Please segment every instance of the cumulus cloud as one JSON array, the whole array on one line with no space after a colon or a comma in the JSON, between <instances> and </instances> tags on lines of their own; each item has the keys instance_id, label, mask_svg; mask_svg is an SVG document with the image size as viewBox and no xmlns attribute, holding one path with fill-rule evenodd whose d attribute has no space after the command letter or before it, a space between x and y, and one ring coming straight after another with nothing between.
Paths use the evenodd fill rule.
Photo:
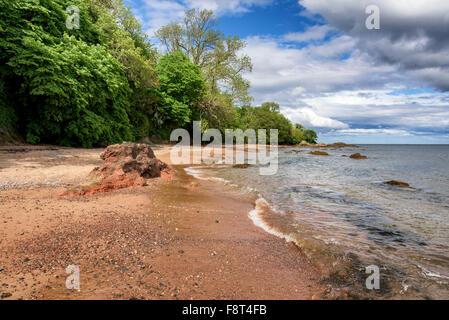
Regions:
<instances>
[{"instance_id":1,"label":"cumulus cloud","mask_svg":"<svg viewBox=\"0 0 449 320\"><path fill-rule=\"evenodd\" d=\"M385 84L395 78L390 75L397 69L388 65L374 65L367 55L356 53L355 43L349 36L339 36L331 40L323 43L309 45L299 49L284 43L285 37L276 38L264 37L253 37L246 39L248 45L244 52L252 58L254 66L254 71L246 76L252 84L251 92L255 98L255 103L259 104L265 101L276 101L280 103L282 112L293 122L298 122L313 128L348 128L347 124L337 118L343 115L336 109L336 113L321 104L319 98L330 97L336 92L361 88L383 88ZM314 29L305 32L304 38L311 38L306 32L315 33ZM343 55L351 53L347 59L338 59Z\"/></svg>"},{"instance_id":2,"label":"cumulus cloud","mask_svg":"<svg viewBox=\"0 0 449 320\"><path fill-rule=\"evenodd\" d=\"M405 136L405 132L421 132L446 133L449 125L449 94L430 91L414 94L401 92L413 85L399 67L385 62L373 61L369 55L358 49L356 41L350 36L342 35L322 43L312 43L299 49L286 44L283 36L278 38L268 37L253 37L246 39L248 44L245 53L251 56L254 64L254 71L247 76L251 83L256 105L266 101L278 101L281 105L281 111L293 122L298 122L326 133L335 129L347 129L370 128L369 132ZM372 131L374 127L383 127L390 131ZM356 134L358 131L344 131L344 135ZM338 58L349 51L349 56L344 59ZM305 38L312 38L305 34Z\"/></svg>"},{"instance_id":3,"label":"cumulus cloud","mask_svg":"<svg viewBox=\"0 0 449 320\"><path fill-rule=\"evenodd\" d=\"M358 41L358 47L368 53L375 59L383 63L397 64L403 71L409 71L411 75L423 80L440 90L449 91L449 79L447 75L449 71L449 2L445 0L416 0L410 1L398 0L394 1L388 0L299 0L299 3L312 13L321 15L334 27L353 37ZM380 10L380 16L381 26L380 30L368 30L365 25L367 15L364 11L368 5L377 5Z\"/></svg>"},{"instance_id":4,"label":"cumulus cloud","mask_svg":"<svg viewBox=\"0 0 449 320\"><path fill-rule=\"evenodd\" d=\"M296 110L292 109L288 109L284 111L285 115L290 118L292 122L297 123L301 123L307 127L322 128L348 128L348 125L340 121L332 119L331 118L319 115L312 109L307 107Z\"/></svg>"},{"instance_id":5,"label":"cumulus cloud","mask_svg":"<svg viewBox=\"0 0 449 320\"><path fill-rule=\"evenodd\" d=\"M366 55L353 53L346 60L337 59L355 50L355 44L350 37L343 36L319 45L311 45L300 49L283 44L281 39L266 37L251 37L246 39L247 44L244 53L250 56L254 65L254 71L246 76L251 82L256 97L265 97L280 90L292 92L296 95L302 91L310 93L318 93L331 92L355 86L370 86L383 85L388 79L386 73L396 69L388 65L373 65Z\"/></svg>"},{"instance_id":6,"label":"cumulus cloud","mask_svg":"<svg viewBox=\"0 0 449 320\"><path fill-rule=\"evenodd\" d=\"M319 41L325 39L328 34L336 30L327 25L314 25L316 26L311 26L304 32L292 32L287 34L283 36L283 40L289 42L298 42L298 43L314 41Z\"/></svg>"}]
</instances>

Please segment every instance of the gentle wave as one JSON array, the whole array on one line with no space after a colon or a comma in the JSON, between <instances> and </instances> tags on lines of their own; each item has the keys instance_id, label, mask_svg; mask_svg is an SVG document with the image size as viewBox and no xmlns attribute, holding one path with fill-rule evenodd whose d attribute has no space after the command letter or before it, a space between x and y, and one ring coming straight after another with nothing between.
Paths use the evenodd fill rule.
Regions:
<instances>
[{"instance_id":1,"label":"gentle wave","mask_svg":"<svg viewBox=\"0 0 449 320\"><path fill-rule=\"evenodd\" d=\"M267 210L273 210L268 203L264 198L258 198L255 203L255 208L248 213L249 218L253 221L254 225L262 229L268 233L276 236L289 242L293 242L297 244L295 239L291 236L278 231L267 224L262 218L261 213Z\"/></svg>"},{"instance_id":2,"label":"gentle wave","mask_svg":"<svg viewBox=\"0 0 449 320\"><path fill-rule=\"evenodd\" d=\"M288 242L293 242L297 244L295 239L291 236L283 233L275 229L266 223L263 219L261 215L265 210L275 211L264 198L259 195L259 199L255 200L255 208L248 213L248 217L253 221L254 225L262 229L268 233L271 234ZM187 167L189 168L184 168L185 172L193 177L201 180L219 182L224 184L239 187L228 180L221 178L217 177L209 176L204 173L204 169L211 168L213 167ZM256 189L247 186L244 187L245 191L253 193L259 193Z\"/></svg>"}]
</instances>

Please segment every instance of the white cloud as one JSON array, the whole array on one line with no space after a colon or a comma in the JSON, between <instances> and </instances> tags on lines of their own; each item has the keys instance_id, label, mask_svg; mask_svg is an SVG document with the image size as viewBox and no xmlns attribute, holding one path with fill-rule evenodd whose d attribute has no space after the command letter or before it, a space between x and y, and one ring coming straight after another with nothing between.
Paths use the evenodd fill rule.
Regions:
<instances>
[{"instance_id":1,"label":"white cloud","mask_svg":"<svg viewBox=\"0 0 449 320\"><path fill-rule=\"evenodd\" d=\"M300 4L306 8L308 12L322 15L332 26L352 37L358 41L358 48L365 51L378 61L397 65L415 79L422 80L434 87L445 91L449 91L449 36L449 0L342 0L338 1L332 0L299 0ZM380 9L380 30L367 30L365 23L367 16L365 10L368 5L377 5Z\"/></svg>"},{"instance_id":2,"label":"white cloud","mask_svg":"<svg viewBox=\"0 0 449 320\"><path fill-rule=\"evenodd\" d=\"M310 108L303 108L299 109L288 109L283 112L293 123L300 123L307 127L322 128L348 128L348 125L340 121L319 115L313 110Z\"/></svg>"},{"instance_id":3,"label":"white cloud","mask_svg":"<svg viewBox=\"0 0 449 320\"><path fill-rule=\"evenodd\" d=\"M354 54L355 44L348 36L340 36L328 42L320 44L314 44L298 49L284 44L285 37L277 38L268 38L254 37L246 39L248 44L244 52L251 57L255 68L252 73L247 75L252 87L251 92L255 97L255 103L259 104L265 101L276 101L281 104L281 110L291 121L317 128L348 128L347 124L337 119L341 114L332 114L315 99L350 88L379 86L383 87L390 77L390 73L395 71L395 68L388 66L374 66L366 55ZM336 58L348 52L354 52L346 61Z\"/></svg>"},{"instance_id":4,"label":"white cloud","mask_svg":"<svg viewBox=\"0 0 449 320\"><path fill-rule=\"evenodd\" d=\"M253 60L255 70L247 77L251 82L256 104L266 101L278 101L281 105L281 111L292 121L319 129L322 133L331 132L342 135L375 135L409 137L413 132L447 134L449 125L449 94L431 91L420 94L390 94L394 91L415 88L426 88L425 79L441 88L449 81L449 72L444 73L440 64L449 64L449 53L441 56L442 51L427 51L429 44L433 41L432 34L418 37L401 37L399 32L397 37L382 37L374 39L376 55L366 51L366 44L361 45L362 38L357 34L364 25L366 16L364 2L352 0L331 1L321 0L305 0L299 2L309 10L309 17L316 13L341 19L329 25L310 27L302 33L291 33L278 37L252 37L247 39L248 45L245 51ZM392 15L433 25L428 19L435 16L440 23L442 14L433 8L425 10L423 14L426 18L416 17L425 2L421 1L404 11L404 4L412 1L381 1L393 9ZM396 53L397 61L377 57L382 47ZM403 67L406 63L422 66L413 70ZM354 16L359 17L360 25L351 20ZM295 42L305 46L300 48L293 45ZM322 41L330 35L332 40ZM443 13L449 22L449 14ZM342 33L336 32L334 28L338 28ZM422 67L431 64L435 67ZM446 1L443 7L449 6ZM386 51L385 57L391 53ZM387 29L388 23L383 26ZM383 129L371 129L375 127Z\"/></svg>"},{"instance_id":5,"label":"white cloud","mask_svg":"<svg viewBox=\"0 0 449 320\"><path fill-rule=\"evenodd\" d=\"M296 42L300 42L298 43L305 42L322 40L331 32L336 30L327 25L315 25L317 26L312 26L303 32L292 32L287 34L283 36L283 41Z\"/></svg>"},{"instance_id":6,"label":"white cloud","mask_svg":"<svg viewBox=\"0 0 449 320\"><path fill-rule=\"evenodd\" d=\"M335 131L335 134L338 135L380 135L378 134L384 135L405 136L411 136L411 135L408 131L404 130L394 129L343 129Z\"/></svg>"}]
</instances>

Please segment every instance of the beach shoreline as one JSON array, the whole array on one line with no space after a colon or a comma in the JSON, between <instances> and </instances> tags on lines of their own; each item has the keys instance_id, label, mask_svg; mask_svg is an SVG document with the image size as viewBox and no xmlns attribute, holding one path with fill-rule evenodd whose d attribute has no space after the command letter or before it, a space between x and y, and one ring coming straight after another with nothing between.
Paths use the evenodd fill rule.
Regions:
<instances>
[{"instance_id":1,"label":"beach shoreline","mask_svg":"<svg viewBox=\"0 0 449 320\"><path fill-rule=\"evenodd\" d=\"M75 149L56 147L6 147L0 147L0 223L4 226L1 230L0 255L0 294L3 299L248 299L322 299L330 289L322 284L319 271L296 246L274 236L255 226L247 214L253 209L255 200L226 185L197 179L185 173L182 167L175 167L176 173L173 180L159 178L150 180L149 186L129 188L85 197L60 197L70 187L89 184L88 173L101 163L99 156L103 149ZM66 286L66 268L70 265L80 266L80 291L68 290ZM169 163L170 146L154 146L154 152L160 160Z\"/></svg>"}]
</instances>

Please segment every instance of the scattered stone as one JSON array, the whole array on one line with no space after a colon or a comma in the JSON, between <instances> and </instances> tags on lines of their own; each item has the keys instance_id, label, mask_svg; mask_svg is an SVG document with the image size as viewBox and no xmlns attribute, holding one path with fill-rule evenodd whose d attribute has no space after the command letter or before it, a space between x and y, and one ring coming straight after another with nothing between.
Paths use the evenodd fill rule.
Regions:
<instances>
[{"instance_id":1,"label":"scattered stone","mask_svg":"<svg viewBox=\"0 0 449 320\"><path fill-rule=\"evenodd\" d=\"M369 157L361 155L360 153L355 153L357 154L353 154L349 157L352 159L366 159Z\"/></svg>"},{"instance_id":2,"label":"scattered stone","mask_svg":"<svg viewBox=\"0 0 449 320\"><path fill-rule=\"evenodd\" d=\"M407 183L394 180L392 180L390 181L384 182L384 184L385 184L397 187L404 188L408 188L411 186Z\"/></svg>"},{"instance_id":3,"label":"scattered stone","mask_svg":"<svg viewBox=\"0 0 449 320\"><path fill-rule=\"evenodd\" d=\"M8 292L4 292L6 293L2 293L0 297L2 299L8 298L12 296L12 294Z\"/></svg>"}]
</instances>

